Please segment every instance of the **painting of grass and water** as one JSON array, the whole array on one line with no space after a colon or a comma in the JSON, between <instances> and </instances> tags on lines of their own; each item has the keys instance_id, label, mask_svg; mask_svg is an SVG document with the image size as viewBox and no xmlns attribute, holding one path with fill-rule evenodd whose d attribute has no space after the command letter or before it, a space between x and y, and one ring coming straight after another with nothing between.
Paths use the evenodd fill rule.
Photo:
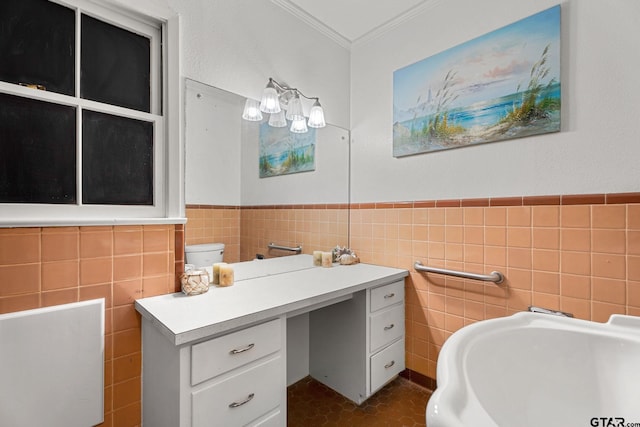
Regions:
<instances>
[{"instance_id":1,"label":"painting of grass and water","mask_svg":"<svg viewBox=\"0 0 640 427\"><path fill-rule=\"evenodd\" d=\"M269 126L267 122L260 124L259 141L259 174L260 178L310 171L315 170L315 154L316 132L316 128L309 128L308 132L304 133L294 133L290 131L288 126L279 128Z\"/></svg>"},{"instance_id":2,"label":"painting of grass and water","mask_svg":"<svg viewBox=\"0 0 640 427\"><path fill-rule=\"evenodd\" d=\"M558 5L398 70L393 74L393 156L397 157L560 131L561 86L560 77L560 6Z\"/></svg>"}]
</instances>

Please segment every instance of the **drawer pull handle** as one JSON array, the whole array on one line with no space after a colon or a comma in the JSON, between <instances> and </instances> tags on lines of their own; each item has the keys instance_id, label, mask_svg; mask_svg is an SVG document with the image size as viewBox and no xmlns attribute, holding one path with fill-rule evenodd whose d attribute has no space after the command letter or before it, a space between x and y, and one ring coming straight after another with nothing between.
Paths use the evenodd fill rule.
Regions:
<instances>
[{"instance_id":1,"label":"drawer pull handle","mask_svg":"<svg viewBox=\"0 0 640 427\"><path fill-rule=\"evenodd\" d=\"M386 331L391 329L394 328L394 324L393 323L389 325L384 327L385 332Z\"/></svg>"},{"instance_id":2,"label":"drawer pull handle","mask_svg":"<svg viewBox=\"0 0 640 427\"><path fill-rule=\"evenodd\" d=\"M384 299L387 299L395 297L395 293L392 293L384 295Z\"/></svg>"},{"instance_id":3,"label":"drawer pull handle","mask_svg":"<svg viewBox=\"0 0 640 427\"><path fill-rule=\"evenodd\" d=\"M236 408L241 406L247 403L253 399L254 397L254 393L252 393L248 395L246 399L240 402L234 402L228 405L230 409L231 408Z\"/></svg>"},{"instance_id":4,"label":"drawer pull handle","mask_svg":"<svg viewBox=\"0 0 640 427\"><path fill-rule=\"evenodd\" d=\"M253 343L252 343L247 346L243 348L238 349L234 349L230 351L230 354L235 355L235 354L239 354L247 351L253 348L255 344Z\"/></svg>"},{"instance_id":5,"label":"drawer pull handle","mask_svg":"<svg viewBox=\"0 0 640 427\"><path fill-rule=\"evenodd\" d=\"M386 369L390 368L395 365L395 361L393 359L392 361L384 366L385 368Z\"/></svg>"}]
</instances>

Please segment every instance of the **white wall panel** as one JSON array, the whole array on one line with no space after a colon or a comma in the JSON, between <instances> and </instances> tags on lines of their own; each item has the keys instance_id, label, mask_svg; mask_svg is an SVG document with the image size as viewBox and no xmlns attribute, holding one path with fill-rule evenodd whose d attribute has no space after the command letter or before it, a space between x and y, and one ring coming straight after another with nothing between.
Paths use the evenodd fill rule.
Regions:
<instances>
[{"instance_id":1,"label":"white wall panel","mask_svg":"<svg viewBox=\"0 0 640 427\"><path fill-rule=\"evenodd\" d=\"M395 70L558 4L557 0L531 0L514 2L509 0L451 0L444 2L436 2L419 16L366 43L358 44L352 48L352 115L352 202L423 200L461 198L626 192L638 191L640 180L640 139L636 126L640 111L640 86L637 82L636 70L640 67L640 3L635 0L617 0L610 2L595 0L571 0L562 3L562 132L395 159L392 155L392 77Z\"/></svg>"}]
</instances>

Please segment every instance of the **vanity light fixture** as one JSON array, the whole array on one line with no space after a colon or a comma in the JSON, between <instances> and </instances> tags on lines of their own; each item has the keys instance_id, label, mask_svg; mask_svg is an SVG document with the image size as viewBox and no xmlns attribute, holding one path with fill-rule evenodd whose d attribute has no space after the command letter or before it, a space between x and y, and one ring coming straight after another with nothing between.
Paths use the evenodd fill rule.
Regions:
<instances>
[{"instance_id":1,"label":"vanity light fixture","mask_svg":"<svg viewBox=\"0 0 640 427\"><path fill-rule=\"evenodd\" d=\"M310 111L308 123L309 127L320 128L325 127L326 125L324 117L324 113L322 107L317 99L316 99Z\"/></svg>"},{"instance_id":2,"label":"vanity light fixture","mask_svg":"<svg viewBox=\"0 0 640 427\"><path fill-rule=\"evenodd\" d=\"M308 127L317 128L321 128L326 126L323 109L317 97L308 97L296 88L292 88L279 83L272 78L270 78L265 88L258 108L257 100L247 99L242 117L246 120L253 121L258 121L262 120L262 113L270 114L268 125L275 127L283 127L287 126L287 120L291 121L290 131L296 133L304 133L308 131ZM308 121L304 116L301 97L314 101L310 111Z\"/></svg>"},{"instance_id":3,"label":"vanity light fixture","mask_svg":"<svg viewBox=\"0 0 640 427\"><path fill-rule=\"evenodd\" d=\"M303 120L304 118L302 103L299 95L297 91L293 93L293 97L289 100L287 108L286 119L294 121L299 120Z\"/></svg>"},{"instance_id":4,"label":"vanity light fixture","mask_svg":"<svg viewBox=\"0 0 640 427\"><path fill-rule=\"evenodd\" d=\"M294 133L304 133L308 132L308 129L306 121L303 116L303 118L301 119L297 119L293 120L291 124L290 131Z\"/></svg>"},{"instance_id":5,"label":"vanity light fixture","mask_svg":"<svg viewBox=\"0 0 640 427\"><path fill-rule=\"evenodd\" d=\"M279 112L270 114L269 121L268 119L268 124L273 127L286 127L287 123L284 110L280 110Z\"/></svg>"},{"instance_id":6,"label":"vanity light fixture","mask_svg":"<svg viewBox=\"0 0 640 427\"><path fill-rule=\"evenodd\" d=\"M253 99L247 98L244 109L243 113L242 118L249 121L259 121L263 118L262 114L260 110L258 101Z\"/></svg>"},{"instance_id":7,"label":"vanity light fixture","mask_svg":"<svg viewBox=\"0 0 640 427\"><path fill-rule=\"evenodd\" d=\"M268 83L263 92L262 99L260 103L260 109L262 112L271 114L280 112L281 108L277 91L273 79L272 81L271 77Z\"/></svg>"}]
</instances>

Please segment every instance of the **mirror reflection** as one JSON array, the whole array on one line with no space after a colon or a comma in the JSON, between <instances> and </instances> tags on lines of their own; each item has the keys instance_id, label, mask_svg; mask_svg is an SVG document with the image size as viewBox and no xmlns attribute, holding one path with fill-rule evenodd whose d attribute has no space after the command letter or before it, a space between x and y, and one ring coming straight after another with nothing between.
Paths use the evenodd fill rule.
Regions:
<instances>
[{"instance_id":1,"label":"mirror reflection","mask_svg":"<svg viewBox=\"0 0 640 427\"><path fill-rule=\"evenodd\" d=\"M312 254L314 250L329 250L337 245L348 246L349 192L349 131L329 124L300 136L289 132L289 128L275 128L267 125L268 116L260 121L242 120L246 97L185 78L185 195L187 223L185 227L185 246L216 243L224 246L224 262L246 261L261 256L268 258L297 253L284 249L269 248L269 244L291 248L302 247L301 253Z\"/></svg>"}]
</instances>

